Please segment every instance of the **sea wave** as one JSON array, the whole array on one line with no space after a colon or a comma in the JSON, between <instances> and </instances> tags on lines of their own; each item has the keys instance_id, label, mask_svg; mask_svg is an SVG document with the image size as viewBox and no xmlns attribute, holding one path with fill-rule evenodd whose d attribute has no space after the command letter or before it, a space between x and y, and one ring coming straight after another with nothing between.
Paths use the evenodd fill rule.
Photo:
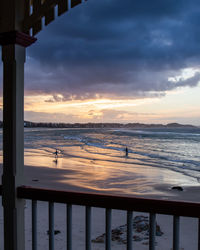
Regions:
<instances>
[{"instance_id":1,"label":"sea wave","mask_svg":"<svg viewBox=\"0 0 200 250\"><path fill-rule=\"evenodd\" d=\"M200 150L200 129L193 130L191 129L186 130L174 129L167 130L155 129L139 129L135 130L129 129L65 129L41 129L25 129L25 149L42 149L43 152L50 155L56 149L60 150L62 157L68 157L69 152L68 152L67 148L76 146L81 148L83 153L81 156L82 158L86 157L94 160L101 159L112 163L123 162L124 166L130 166L135 164L148 165L158 169L166 168L176 172L182 173L185 175L195 177L193 178L200 177ZM128 147L128 157L125 157L125 148ZM73 157L76 157L76 151L72 151Z\"/></svg>"}]
</instances>

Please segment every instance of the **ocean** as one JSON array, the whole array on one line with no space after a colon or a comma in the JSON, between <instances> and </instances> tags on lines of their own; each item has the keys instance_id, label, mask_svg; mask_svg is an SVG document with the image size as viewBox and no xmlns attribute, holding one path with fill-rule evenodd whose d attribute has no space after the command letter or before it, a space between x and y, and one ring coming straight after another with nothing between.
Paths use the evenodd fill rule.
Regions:
<instances>
[{"instance_id":1,"label":"ocean","mask_svg":"<svg viewBox=\"0 0 200 250\"><path fill-rule=\"evenodd\" d=\"M138 183L143 184L144 189L140 187L140 193L145 192L152 183L187 186L198 186L200 179L200 128L193 128L131 129L64 129L30 128L25 128L25 165L30 165L38 167L46 167L64 169L70 169L73 173L73 185L82 186L98 190L121 190L121 192L135 192L132 184ZM56 149L59 151L58 160L55 159L54 154ZM127 146L128 152L127 157L125 150ZM2 151L2 142L1 144L1 153ZM2 130L0 135L2 138Z\"/></svg>"}]
</instances>

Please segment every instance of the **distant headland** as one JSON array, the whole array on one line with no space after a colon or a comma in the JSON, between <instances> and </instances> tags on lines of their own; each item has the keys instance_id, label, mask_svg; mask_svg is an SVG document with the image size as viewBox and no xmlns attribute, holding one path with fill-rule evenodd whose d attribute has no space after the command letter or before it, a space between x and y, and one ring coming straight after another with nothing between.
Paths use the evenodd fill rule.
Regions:
<instances>
[{"instance_id":1,"label":"distant headland","mask_svg":"<svg viewBox=\"0 0 200 250\"><path fill-rule=\"evenodd\" d=\"M38 122L24 121L24 127L28 127L32 128L36 127L59 128L131 128L135 129L148 128L199 128L196 126L187 124L171 123L165 125L163 124L154 124L134 123L125 123L127 124L119 123L56 123ZM3 122L1 120L0 122L0 128L4 127L3 126Z\"/></svg>"},{"instance_id":2,"label":"distant headland","mask_svg":"<svg viewBox=\"0 0 200 250\"><path fill-rule=\"evenodd\" d=\"M38 127L57 128L136 128L134 129L141 128L139 129L144 128L195 128L195 126L186 124L186 125L181 124L177 123L170 123L165 125L161 124L153 124L133 123L129 123L125 124L121 123L55 123L35 122L25 121L24 123L24 127Z\"/></svg>"}]
</instances>

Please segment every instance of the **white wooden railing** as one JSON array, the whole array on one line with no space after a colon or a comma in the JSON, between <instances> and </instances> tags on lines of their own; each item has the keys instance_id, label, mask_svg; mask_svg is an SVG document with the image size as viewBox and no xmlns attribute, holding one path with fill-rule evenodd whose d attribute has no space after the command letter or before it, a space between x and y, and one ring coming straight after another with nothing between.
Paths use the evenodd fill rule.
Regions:
<instances>
[{"instance_id":1,"label":"white wooden railing","mask_svg":"<svg viewBox=\"0 0 200 250\"><path fill-rule=\"evenodd\" d=\"M126 249L130 250L134 249L133 245L133 211L144 212L149 213L149 250L155 250L156 248L155 240L156 236L156 214L164 214L173 216L173 250L179 250L179 238L180 216L189 217L194 217L198 219L199 231L200 227L200 203L185 202L177 201L161 200L141 198L92 193L52 190L22 186L17 189L17 194L18 198L32 201L32 249L37 250L37 201L44 201L48 202L49 226L49 250L54 250L54 203L61 203L66 204L66 212L67 216L66 225L67 225L66 236L67 240L66 245L66 250L72 250L72 211L73 205L85 206L85 250L91 250L91 231L92 233L91 213L92 207L96 207L105 208L105 221L106 219L105 228L106 235L105 242L105 250L111 250L111 233L112 211L114 209L123 210L127 211L127 240ZM200 230L198 233L197 249L200 250ZM0 194L2 188L0 186Z\"/></svg>"}]
</instances>

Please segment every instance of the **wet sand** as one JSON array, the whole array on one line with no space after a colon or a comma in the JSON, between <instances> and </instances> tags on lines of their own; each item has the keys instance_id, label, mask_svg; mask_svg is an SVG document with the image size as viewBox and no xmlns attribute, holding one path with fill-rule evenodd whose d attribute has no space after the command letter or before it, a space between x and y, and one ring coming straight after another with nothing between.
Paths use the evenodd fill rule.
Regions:
<instances>
[{"instance_id":1,"label":"wet sand","mask_svg":"<svg viewBox=\"0 0 200 250\"><path fill-rule=\"evenodd\" d=\"M83 188L84 181L83 177L85 173L76 173L77 176L82 176L81 185L76 176L74 180L74 170L54 168L27 166L25 169L27 185L66 190L74 190L78 191L115 193L118 195L127 195L126 192L119 193L118 189L110 189L102 187L101 189L93 188L87 186ZM157 184L151 180L147 184L152 186L150 187L146 185L145 189L143 186L143 193L139 193L140 186L143 185L142 181L144 177L141 173L136 175L136 183L133 179L132 190L135 190L133 194L128 194L131 196L138 196L150 198L175 200L200 201L199 196L200 188L196 186L185 186L183 191L171 190L171 186L168 184ZM180 234L181 243L180 244L180 250L197 250L198 234L198 219L181 217L180 224L181 229ZM80 206L73 206L73 250L85 250L85 208ZM157 222L160 227L163 234L161 237L156 237L157 249L162 250L172 250L173 235L172 231L173 225L173 217L165 215L157 215ZM55 204L55 230L59 230L61 233L55 236L55 245L56 249L64 249L66 242L66 226L65 222L66 218L66 206L61 204ZM41 249L45 249L48 244L48 237L46 233L48 229L47 203L40 202L38 205L39 222L40 220L38 236L39 234L38 247ZM92 239L94 240L105 232L105 210L98 208L92 208ZM126 224L126 212L117 210L112 210L112 230ZM31 224L30 220L31 216L30 212L31 205L29 201L27 201L27 208L26 212L28 220L26 221L27 245L27 250L31 249L30 241L31 243ZM142 240L139 242L133 241L133 248L139 250L148 250L148 240ZM117 250L125 250L127 245L112 240L112 249ZM92 243L92 250L101 250L105 249L105 243ZM139 212L134 212L133 216L149 215ZM85 182L87 183L90 177L87 174ZM78 167L75 171L81 172ZM70 169L70 160L68 165ZM36 182L32 180L39 180Z\"/></svg>"},{"instance_id":2,"label":"wet sand","mask_svg":"<svg viewBox=\"0 0 200 250\"><path fill-rule=\"evenodd\" d=\"M54 158L53 151L48 154L43 152L42 150L28 151L25 152L25 175L26 185L49 188L54 188L63 190L86 191L108 193L122 195L149 197L163 199L183 200L194 201L200 201L200 197L199 193L200 189L200 183L195 179L174 171L168 169L156 168L147 165L135 164L124 164L124 159L122 158L121 162L117 161L113 163L106 155L104 159L98 155L86 154L81 147L67 147L69 154L64 158L61 153L57 159ZM172 190L172 186L179 186L183 187L183 191ZM129 159L125 159L127 162Z\"/></svg>"},{"instance_id":3,"label":"wet sand","mask_svg":"<svg viewBox=\"0 0 200 250\"><path fill-rule=\"evenodd\" d=\"M53 153L53 149L49 149L48 153L42 149L35 150L31 149L25 149L25 185L54 189L107 193L120 195L139 196L153 198L178 200L195 201L200 201L200 184L196 178L189 177L177 172L162 168L154 168L148 165L134 164L123 164L130 159L117 158L115 162L110 161L106 154L104 158L97 154L91 154L86 155L84 150L79 146L67 148L68 155L64 157L60 153L57 160ZM184 191L172 190L172 186L182 186Z\"/></svg>"},{"instance_id":4,"label":"wet sand","mask_svg":"<svg viewBox=\"0 0 200 250\"><path fill-rule=\"evenodd\" d=\"M25 185L44 188L63 190L81 191L88 192L106 193L120 195L132 196L152 198L160 199L175 200L183 200L187 201L200 202L200 187L196 186L184 186L183 191L173 190L171 184L158 184L154 182L148 183L144 188L144 184L140 181L138 179L142 180L143 176L140 178L137 174L136 181L133 180L131 189L132 193L127 192L123 191L119 191L119 187L115 188L102 187L100 188L94 185L94 187L87 185L83 188L84 182L88 184L88 176L83 177L84 173L77 173L76 175L83 179L79 180L74 177L75 170L57 169L42 167L25 166ZM143 184L143 192L140 192L140 188Z\"/></svg>"},{"instance_id":5,"label":"wet sand","mask_svg":"<svg viewBox=\"0 0 200 250\"><path fill-rule=\"evenodd\" d=\"M138 165L131 166L132 170L131 178L124 179L122 184L117 174L119 173L113 167L111 162L105 166L105 161L102 159L91 160L90 158L81 157L81 149L77 158L70 154L67 159L59 157L57 163L51 154L47 155L43 155L41 151L34 154L26 151L25 158L25 185L39 187L62 190L68 190L92 192L108 193L120 195L136 196L150 198L173 200L183 200L187 201L200 202L200 188L198 184L194 182L194 185L188 185L194 181L190 180L182 175L162 168L159 172L151 167ZM181 217L181 240L180 249L189 250L197 250L197 236L198 220L191 218L185 218ZM84 231L85 223L85 208L80 206L73 206L73 250L84 250L85 240L85 235ZM157 245L158 250L172 250L172 238L173 216L157 215L157 222L160 226L164 234L160 237L156 237ZM38 202L38 249L46 249L48 245L48 204L44 202ZM55 249L64 249L66 238L66 206L61 204L55 204L55 229L60 231L59 235L55 235ZM105 232L105 210L98 208L92 208L92 240ZM26 201L26 250L31 249L31 205L30 201ZM122 211L112 210L112 229L126 224L126 213ZM144 250L148 249L147 241L135 242L134 240L133 246L139 250ZM112 249L119 250L126 249L126 245L112 240ZM104 250L104 243L92 243L92 250ZM172 190L171 187L177 185L183 186L183 191ZM134 212L134 216L143 215L143 213L138 212ZM171 181L166 183L166 179Z\"/></svg>"},{"instance_id":6,"label":"wet sand","mask_svg":"<svg viewBox=\"0 0 200 250\"><path fill-rule=\"evenodd\" d=\"M122 195L127 192L120 192L112 187L112 190L103 187L100 189L88 187L87 186L83 188L84 178L86 178L86 184L91 176L86 175L83 179L84 172L77 175L78 176L82 175L81 185L77 179L73 179L75 170L63 169L58 169L43 167L44 168L27 166L26 169L27 184L34 186L41 186L51 188L66 190L74 190L78 191L115 193L118 195ZM144 193L140 193L139 189L143 184L141 179L145 178L137 173L135 183L133 179L132 187L133 193L129 196L140 196L150 198L175 200L200 201L200 188L187 186L182 192L175 190L171 190L171 185L157 184L152 181L147 183L150 186L142 187ZM198 234L198 219L188 218L181 217L180 232L180 237L181 241L180 246L180 250L197 250ZM85 208L80 206L73 206L73 250L85 250ZM157 249L162 250L172 250L173 235L172 231L173 225L173 216L157 215L157 222L164 234L160 237L156 237ZM55 229L60 231L61 233L55 236L55 243L56 249L64 249L66 242L66 226L65 222L66 218L66 214L65 205L56 204L55 209ZM39 221L40 219L38 247L45 249L48 244L48 238L46 232L48 229L48 221L47 214L48 208L46 203L39 203ZM105 210L98 208L92 208L92 239L94 240L105 232ZM126 224L126 214L124 211L114 210L112 212L112 230ZM142 240L139 242L133 241L133 248L139 250L148 250L148 240ZM117 250L125 250L127 245L112 240L112 249ZM31 230L30 222L27 221L27 243L28 249L31 249L31 234L29 233ZM105 249L105 243L92 243L92 250L101 250ZM31 203L27 201L27 216L30 220L31 215L30 212ZM133 216L149 215L139 212L134 212ZM38 182L32 181L34 179L38 179Z\"/></svg>"}]
</instances>

